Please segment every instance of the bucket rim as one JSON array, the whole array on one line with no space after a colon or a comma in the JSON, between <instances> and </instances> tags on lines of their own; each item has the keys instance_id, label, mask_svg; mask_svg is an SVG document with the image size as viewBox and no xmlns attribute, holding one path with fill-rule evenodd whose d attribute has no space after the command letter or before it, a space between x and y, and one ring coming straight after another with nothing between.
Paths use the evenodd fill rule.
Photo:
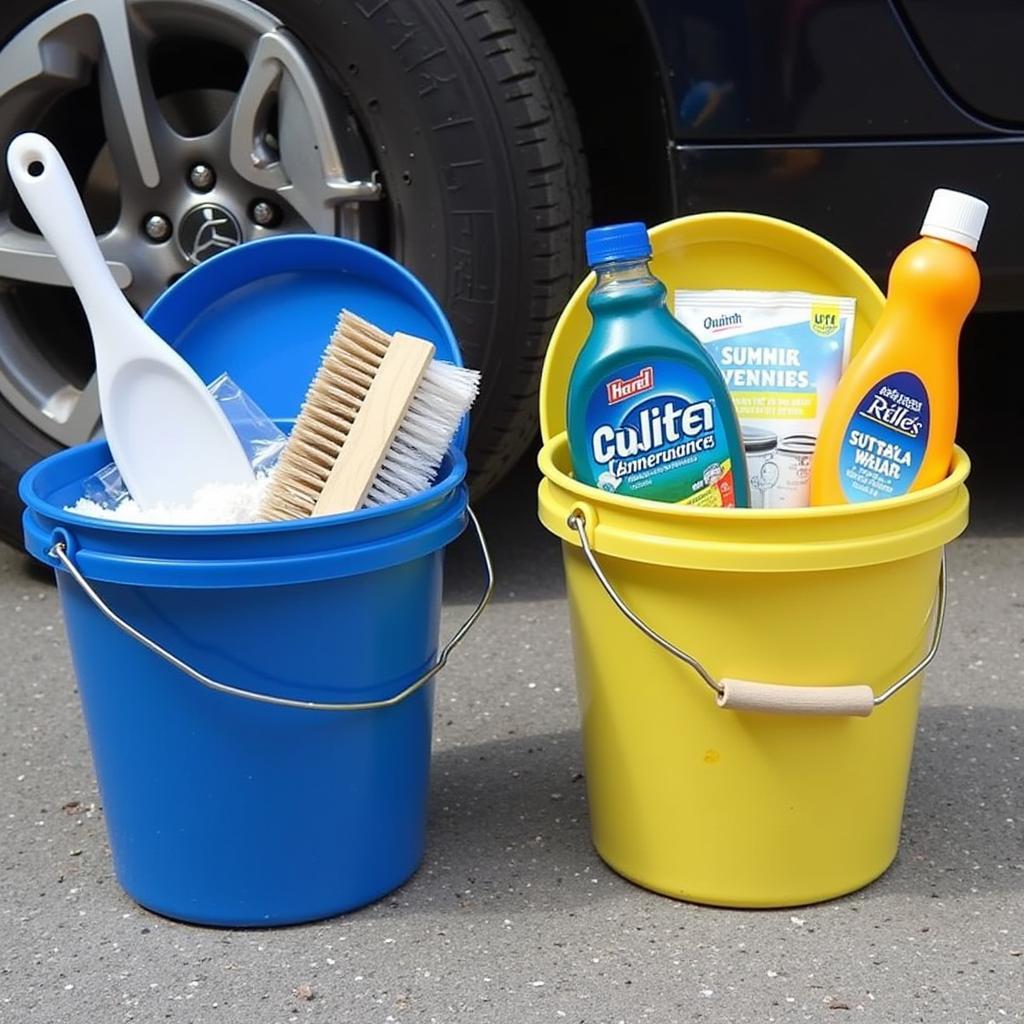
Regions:
<instances>
[{"instance_id":1,"label":"bucket rim","mask_svg":"<svg viewBox=\"0 0 1024 1024\"><path fill-rule=\"evenodd\" d=\"M627 513L631 511L673 519L701 521L741 521L747 523L787 520L811 520L870 515L897 507L907 508L928 502L947 492L952 492L964 484L970 472L970 458L960 446L955 445L951 469L946 478L938 483L897 497L845 504L772 509L699 507L614 494L580 482L555 464L555 458L568 450L567 431L562 431L546 440L537 456L537 463L543 477L589 504L604 505Z\"/></svg>"},{"instance_id":2,"label":"bucket rim","mask_svg":"<svg viewBox=\"0 0 1024 1024\"><path fill-rule=\"evenodd\" d=\"M73 512L42 497L37 491L38 478L62 461L82 458L87 451L107 449L106 440L98 439L53 453L36 463L23 474L19 482L18 494L29 511L70 526L119 534L188 537L215 537L261 535L305 531L346 524L367 523L417 508L452 490L462 483L468 468L465 454L456 443L451 445L441 466L442 475L427 489L409 497L383 505L342 513L281 521L219 524L172 524L140 523L89 516Z\"/></svg>"},{"instance_id":3,"label":"bucket rim","mask_svg":"<svg viewBox=\"0 0 1024 1024\"><path fill-rule=\"evenodd\" d=\"M599 554L654 566L743 573L777 572L782 573L848 569L895 561L940 548L961 533L968 523L969 495L964 483L970 464L966 453L957 448L952 473L940 483L898 498L854 504L792 509L743 509L697 508L615 495L580 483L570 475L568 444L562 433L546 444L537 458L543 475L538 491L538 513L543 526L569 546L579 548L578 521L582 517L590 546Z\"/></svg>"}]
</instances>

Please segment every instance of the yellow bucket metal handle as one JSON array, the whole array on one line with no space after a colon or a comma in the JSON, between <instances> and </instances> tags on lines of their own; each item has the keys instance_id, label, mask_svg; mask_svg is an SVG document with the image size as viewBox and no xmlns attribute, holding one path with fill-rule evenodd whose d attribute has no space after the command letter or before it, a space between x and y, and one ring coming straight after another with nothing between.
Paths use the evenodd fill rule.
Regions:
<instances>
[{"instance_id":1,"label":"yellow bucket metal handle","mask_svg":"<svg viewBox=\"0 0 1024 1024\"><path fill-rule=\"evenodd\" d=\"M577 533L584 557L610 599L628 620L650 639L692 669L716 694L718 706L726 709L790 715L867 716L927 668L939 650L946 605L946 577L944 552L941 561L936 595L933 631L928 651L914 667L878 695L866 684L834 686L799 686L734 679L717 680L697 658L677 647L654 630L629 608L607 578L596 559L588 532L593 536L597 523L588 526L584 510L577 505L568 518L566 524Z\"/></svg>"}]
</instances>

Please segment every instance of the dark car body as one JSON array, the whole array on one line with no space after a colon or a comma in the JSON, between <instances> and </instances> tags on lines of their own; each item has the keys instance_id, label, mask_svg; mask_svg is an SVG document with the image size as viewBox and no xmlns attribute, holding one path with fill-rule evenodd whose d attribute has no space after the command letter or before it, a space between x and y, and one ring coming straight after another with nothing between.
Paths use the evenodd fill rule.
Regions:
<instances>
[{"instance_id":1,"label":"dark car body","mask_svg":"<svg viewBox=\"0 0 1024 1024\"><path fill-rule=\"evenodd\" d=\"M583 237L587 225L639 219L651 224L706 210L754 211L801 224L839 245L883 284L894 255L917 235L934 188L957 188L987 200L992 209L979 252L983 282L980 308L1014 313L1024 306L1017 230L1018 182L1024 169L1024 0L392 0L372 1L223 0L9 0L0 6L0 112L7 136L34 129L52 137L73 168L110 260L122 264L128 297L141 312L192 260L180 244L163 243L146 225L178 219L178 239L195 202L196 140L204 163L231 168L220 203L233 203L249 237L269 229L253 216L267 186L262 163L278 158L275 83L293 82L293 75L247 75L265 35L299 64L316 117L287 119L291 126L319 126L325 145L291 144L297 175L278 207L297 213L278 228L348 234L385 250L422 278L449 315L467 360L484 373L485 386L475 407L469 455L477 494L496 484L535 441L538 380L552 328L584 272ZM0 539L20 540L17 480L28 466L59 447L92 438L100 423L90 337L76 300L10 189L0 188ZM160 134L175 151L158 191L137 172L137 158L111 159L113 141L129 139L121 113L140 79L159 97L145 116L198 114L204 125ZM268 93L246 107L270 148L229 146L211 127L238 99L246 81ZM316 153L333 152L369 190L338 215L331 168ZM1005 319L994 336L1013 337Z\"/></svg>"},{"instance_id":2,"label":"dark car body","mask_svg":"<svg viewBox=\"0 0 1024 1024\"><path fill-rule=\"evenodd\" d=\"M694 212L727 209L756 211L792 220L831 239L883 281L894 254L915 236L934 187L945 186L982 196L993 209L979 253L984 279L982 303L985 308L1015 309L1021 306L1021 260L1017 234L1018 183L1024 170L1024 5L1015 0L636 0L629 3L533 4L534 13L552 41L579 113L593 179L596 220L641 215L652 221Z\"/></svg>"}]
</instances>

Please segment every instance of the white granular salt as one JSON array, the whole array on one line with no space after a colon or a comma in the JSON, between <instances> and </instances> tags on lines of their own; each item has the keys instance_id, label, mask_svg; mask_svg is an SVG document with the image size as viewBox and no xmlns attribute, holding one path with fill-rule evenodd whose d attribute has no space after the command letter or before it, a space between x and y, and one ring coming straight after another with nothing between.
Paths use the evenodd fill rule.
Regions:
<instances>
[{"instance_id":1,"label":"white granular salt","mask_svg":"<svg viewBox=\"0 0 1024 1024\"><path fill-rule=\"evenodd\" d=\"M197 491L192 502L186 505L157 505L144 510L130 497L114 508L107 507L83 497L65 510L78 514L107 520L157 525L219 525L257 522L259 509L271 475L265 473L257 476L252 484L208 484Z\"/></svg>"}]
</instances>

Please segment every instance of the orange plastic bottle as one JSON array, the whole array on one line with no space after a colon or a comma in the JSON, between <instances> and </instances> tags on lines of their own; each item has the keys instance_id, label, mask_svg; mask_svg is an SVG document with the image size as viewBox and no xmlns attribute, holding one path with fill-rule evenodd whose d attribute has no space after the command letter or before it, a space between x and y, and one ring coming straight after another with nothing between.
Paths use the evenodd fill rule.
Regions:
<instances>
[{"instance_id":1,"label":"orange plastic bottle","mask_svg":"<svg viewBox=\"0 0 1024 1024\"><path fill-rule=\"evenodd\" d=\"M811 505L826 505L884 499L932 485L946 477L952 457L958 414L958 342L963 323L977 300L980 278L974 255L989 207L981 199L941 188L935 192L921 231L922 237L902 251L891 268L887 301L875 328L842 377L823 420L811 469Z\"/></svg>"}]
</instances>

